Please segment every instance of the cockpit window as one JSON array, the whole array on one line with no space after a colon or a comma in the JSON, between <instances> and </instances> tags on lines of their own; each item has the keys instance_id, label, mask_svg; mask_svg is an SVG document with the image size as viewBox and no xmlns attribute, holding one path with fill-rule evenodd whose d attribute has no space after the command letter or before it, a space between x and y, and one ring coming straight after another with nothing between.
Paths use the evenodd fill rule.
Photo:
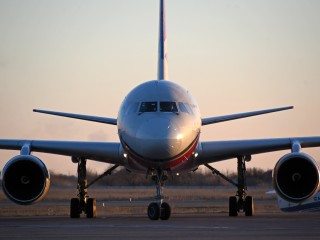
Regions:
<instances>
[{"instance_id":1,"label":"cockpit window","mask_svg":"<svg viewBox=\"0 0 320 240\"><path fill-rule=\"evenodd\" d=\"M193 114L193 110L192 109L188 103L184 103L185 106L190 114Z\"/></svg>"},{"instance_id":2,"label":"cockpit window","mask_svg":"<svg viewBox=\"0 0 320 240\"><path fill-rule=\"evenodd\" d=\"M140 106L140 108L139 112L157 112L157 102L142 102Z\"/></svg>"},{"instance_id":3,"label":"cockpit window","mask_svg":"<svg viewBox=\"0 0 320 240\"><path fill-rule=\"evenodd\" d=\"M178 104L181 112L188 113L189 113L189 112L184 104L185 103L179 102Z\"/></svg>"},{"instance_id":4,"label":"cockpit window","mask_svg":"<svg viewBox=\"0 0 320 240\"><path fill-rule=\"evenodd\" d=\"M160 112L172 112L177 113L178 111L178 110L177 106L175 102L160 102Z\"/></svg>"},{"instance_id":5,"label":"cockpit window","mask_svg":"<svg viewBox=\"0 0 320 240\"><path fill-rule=\"evenodd\" d=\"M129 104L128 105L126 110L126 114L132 113L136 113L138 111L139 103L140 102L134 102Z\"/></svg>"}]
</instances>

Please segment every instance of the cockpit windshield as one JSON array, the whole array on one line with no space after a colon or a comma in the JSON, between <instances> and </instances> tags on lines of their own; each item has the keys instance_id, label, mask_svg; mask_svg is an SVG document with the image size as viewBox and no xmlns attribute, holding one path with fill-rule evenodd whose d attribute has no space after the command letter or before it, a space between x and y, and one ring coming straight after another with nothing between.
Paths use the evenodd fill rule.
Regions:
<instances>
[{"instance_id":1,"label":"cockpit windshield","mask_svg":"<svg viewBox=\"0 0 320 240\"><path fill-rule=\"evenodd\" d=\"M169 112L178 113L179 110L178 109L176 102L163 101L165 102L159 102L160 112ZM140 108L139 111L140 113L149 112L157 112L158 110L158 102L141 102Z\"/></svg>"},{"instance_id":2,"label":"cockpit windshield","mask_svg":"<svg viewBox=\"0 0 320 240\"><path fill-rule=\"evenodd\" d=\"M157 102L142 102L140 106L140 110L139 111L140 113L147 112L157 112Z\"/></svg>"},{"instance_id":3,"label":"cockpit windshield","mask_svg":"<svg viewBox=\"0 0 320 240\"><path fill-rule=\"evenodd\" d=\"M160 102L160 112L172 112L177 113L178 111L178 110L177 106L175 102Z\"/></svg>"}]
</instances>

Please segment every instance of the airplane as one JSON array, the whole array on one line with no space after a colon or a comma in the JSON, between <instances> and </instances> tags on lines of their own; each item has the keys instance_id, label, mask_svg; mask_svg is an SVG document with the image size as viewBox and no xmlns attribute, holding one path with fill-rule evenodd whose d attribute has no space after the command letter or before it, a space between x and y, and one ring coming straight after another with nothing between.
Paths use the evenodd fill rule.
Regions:
<instances>
[{"instance_id":1,"label":"airplane","mask_svg":"<svg viewBox=\"0 0 320 240\"><path fill-rule=\"evenodd\" d=\"M117 118L102 117L34 109L35 112L113 125L117 126L119 142L95 142L0 139L0 149L15 150L20 150L20 154L10 159L5 165L2 172L2 185L5 195L12 201L18 204L26 205L39 202L48 192L50 184L50 175L44 162L30 153L37 152L69 156L73 162L77 164L78 177L77 182L78 197L72 198L70 205L70 218L79 218L83 212L89 218L96 218L96 198L88 198L88 187L92 185L87 183L86 170L86 164L87 160L97 161L113 165L102 175L111 175L113 171L119 167L125 167L129 172L145 174L154 181L156 188L156 198L148 205L147 212L150 220L168 220L171 215L171 208L163 195L163 186L170 175L180 174L197 170L199 166L204 166L236 186L237 190L234 196L229 197L229 216L237 216L240 212L247 216L254 216L254 204L252 196L247 196L246 172L246 162L251 161L252 155L283 150L291 150L278 160L273 171L273 184L277 194L287 201L295 203L301 203L310 199L319 191L320 177L319 167L315 159L302 152L302 148L320 147L320 136L312 137L280 138L244 140L216 141L200 141L201 127L227 121L292 109L292 106L221 116L202 118L199 107L191 93L173 81L169 81L167 55L167 42L165 12L165 0L160 0L160 14L158 56L158 72L157 79L142 83L129 92L121 104ZM233 158L237 159L238 175L236 183L208 164Z\"/></svg>"},{"instance_id":2,"label":"airplane","mask_svg":"<svg viewBox=\"0 0 320 240\"><path fill-rule=\"evenodd\" d=\"M298 203L294 203L287 201L275 193L277 192L273 190L266 193L271 195L276 194L278 206L281 211L286 212L319 212L320 210L320 192L317 192L317 194L311 198L303 202Z\"/></svg>"}]
</instances>

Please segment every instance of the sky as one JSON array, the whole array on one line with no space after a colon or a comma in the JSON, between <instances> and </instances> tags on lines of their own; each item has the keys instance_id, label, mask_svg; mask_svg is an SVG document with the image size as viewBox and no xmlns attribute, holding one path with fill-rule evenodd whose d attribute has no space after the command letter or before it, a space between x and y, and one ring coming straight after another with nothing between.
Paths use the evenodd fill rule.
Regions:
<instances>
[{"instance_id":1,"label":"sky","mask_svg":"<svg viewBox=\"0 0 320 240\"><path fill-rule=\"evenodd\" d=\"M0 0L0 139L30 139L96 141L118 141L117 127L102 124L33 113L34 108L110 117L116 118L120 104L128 92L139 84L157 77L158 18L159 0L55 0ZM245 0L166 0L169 78L189 90L197 100L203 117L208 117L285 106L295 106L294 110L206 126L201 129L201 141L305 136L320 136L320 0ZM44 161L50 171L76 175L76 166L68 157L33 153ZM272 169L278 159L288 151L256 155L247 166ZM232 171L236 169L236 159L212 164L221 171ZM12 157L20 152L0 150L0 169ZM87 168L100 173L104 171L109 165L90 161ZM305 152L320 160L319 148L305 150Z\"/></svg>"}]
</instances>

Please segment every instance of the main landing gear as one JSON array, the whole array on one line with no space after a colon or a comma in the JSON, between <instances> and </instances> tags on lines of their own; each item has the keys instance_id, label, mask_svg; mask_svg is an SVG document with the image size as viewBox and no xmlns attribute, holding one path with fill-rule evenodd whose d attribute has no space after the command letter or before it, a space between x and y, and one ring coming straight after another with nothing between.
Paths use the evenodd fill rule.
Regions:
<instances>
[{"instance_id":1,"label":"main landing gear","mask_svg":"<svg viewBox=\"0 0 320 240\"><path fill-rule=\"evenodd\" d=\"M85 213L88 219L89 218L95 218L96 216L96 199L94 198L89 198L87 192L87 188L86 167L86 159L80 158L73 158L73 162L79 163L78 164L78 170L77 168L78 176L78 182L77 186L78 194L78 198L72 198L71 200L70 211L70 217L73 218L79 218L81 213Z\"/></svg>"},{"instance_id":2,"label":"main landing gear","mask_svg":"<svg viewBox=\"0 0 320 240\"><path fill-rule=\"evenodd\" d=\"M207 164L204 165L211 170L213 174L219 175L221 177L225 180L237 187L237 191L235 196L231 196L229 199L229 216L237 216L240 211L244 212L246 217L247 216L253 216L254 214L254 204L253 197L251 196L247 196L246 191L247 191L246 174L246 169L245 162L251 160L251 156L242 156L237 158L237 162L238 170L237 168L238 178L238 182L236 183L221 173L216 169Z\"/></svg>"},{"instance_id":3,"label":"main landing gear","mask_svg":"<svg viewBox=\"0 0 320 240\"><path fill-rule=\"evenodd\" d=\"M89 218L95 218L97 214L96 211L96 199L94 198L89 198L87 191L88 187L90 186L100 179L104 176L107 175L111 175L112 171L118 167L118 165L115 165L109 169L104 173L92 182L89 184L87 184L86 169L86 159L82 158L74 158L73 156L72 160L73 162L78 164L77 172L78 174L78 182L77 186L78 194L78 198L73 198L71 199L70 210L70 217L73 218L80 218L80 213L85 213L88 219Z\"/></svg>"},{"instance_id":4,"label":"main landing gear","mask_svg":"<svg viewBox=\"0 0 320 240\"><path fill-rule=\"evenodd\" d=\"M152 220L159 220L159 219L163 220L167 220L170 218L171 212L171 208L169 204L163 201L164 200L164 196L162 194L164 183L167 179L168 178L167 173L167 171L163 170L154 170L152 173L152 180L155 182L156 186L156 192L157 194L155 198L156 201L149 204L147 211L149 219Z\"/></svg>"}]
</instances>

